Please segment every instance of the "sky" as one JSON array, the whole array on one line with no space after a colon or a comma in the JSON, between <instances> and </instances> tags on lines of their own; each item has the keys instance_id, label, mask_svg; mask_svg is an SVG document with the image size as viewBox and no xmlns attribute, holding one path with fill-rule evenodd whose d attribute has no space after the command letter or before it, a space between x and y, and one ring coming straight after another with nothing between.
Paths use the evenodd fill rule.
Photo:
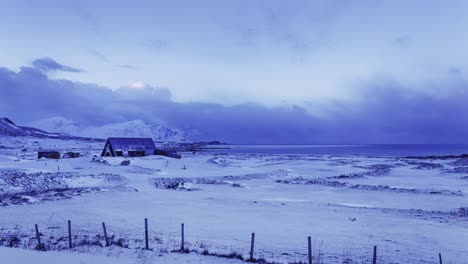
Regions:
<instances>
[{"instance_id":1,"label":"sky","mask_svg":"<svg viewBox=\"0 0 468 264\"><path fill-rule=\"evenodd\" d=\"M208 0L194 1L103 1L0 0L0 113L23 122L54 116L63 116L81 123L100 124L141 119L150 122L162 121L168 125L186 130L198 140L217 139L240 143L468 143L468 120L465 116L467 93L466 73L468 69L468 1L353 1ZM23 110L28 106L36 108L33 114Z\"/></svg>"}]
</instances>

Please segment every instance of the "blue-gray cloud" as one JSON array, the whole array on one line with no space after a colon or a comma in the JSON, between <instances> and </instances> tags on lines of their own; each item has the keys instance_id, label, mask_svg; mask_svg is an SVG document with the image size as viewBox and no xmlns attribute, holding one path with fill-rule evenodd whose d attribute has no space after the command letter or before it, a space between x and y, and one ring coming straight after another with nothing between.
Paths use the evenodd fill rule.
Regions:
<instances>
[{"instance_id":1,"label":"blue-gray cloud","mask_svg":"<svg viewBox=\"0 0 468 264\"><path fill-rule=\"evenodd\" d=\"M52 50L65 55L63 64L93 70L93 74L75 78L116 87L131 80L143 79L148 82L168 84L177 98L226 103L226 94L230 95L229 102L260 102L271 105L286 101L290 103L300 103L304 100L319 100L323 98L343 98L349 84L359 78L368 78L375 74L388 74L403 82L418 82L433 76L435 72L454 66L468 72L468 53L464 52L468 39L464 25L468 24L468 2L462 0L444 1L379 1L299 0L295 1L273 0L200 1L164 0L142 1L138 5L128 1L60 1L30 1L27 6L19 0L0 6L1 34L9 37L8 42L0 42L1 60L13 67L29 59L33 50ZM119 65L135 63L139 71L122 70ZM88 48L97 49L100 53L87 53ZM112 64L102 67L107 58ZM67 45L63 45L63 39L68 39Z\"/></svg>"},{"instance_id":2,"label":"blue-gray cloud","mask_svg":"<svg viewBox=\"0 0 468 264\"><path fill-rule=\"evenodd\" d=\"M302 106L268 108L257 104L243 104L231 106L198 102L186 103L172 101L169 89L165 88L146 87L142 89L133 89L127 86L114 91L104 87L63 80L50 79L44 72L32 67L23 67L18 73L5 68L0 68L0 113L20 122L27 122L47 117L60 115L84 124L95 125L139 119L149 122L160 120L171 126L185 130L195 140L209 140L216 139L234 143L275 143L279 144L320 143L346 144L351 143L466 143L468 134L468 118L465 114L468 110L468 85L459 72L448 71L443 80L428 82L420 87L408 87L391 78L379 78L363 83L357 93L361 99L357 101L336 101L325 105L322 109L326 114L320 117L310 115Z\"/></svg>"},{"instance_id":3,"label":"blue-gray cloud","mask_svg":"<svg viewBox=\"0 0 468 264\"><path fill-rule=\"evenodd\" d=\"M153 52L155 51L159 52L164 49L166 49L169 47L169 43L166 41L162 39L156 38L148 38L143 41L143 46L147 48Z\"/></svg>"},{"instance_id":4,"label":"blue-gray cloud","mask_svg":"<svg viewBox=\"0 0 468 264\"><path fill-rule=\"evenodd\" d=\"M45 72L56 71L60 71L78 73L85 72L84 70L64 65L57 62L51 58L49 57L42 57L44 58L39 58L33 61L32 65L37 69L42 71Z\"/></svg>"},{"instance_id":5,"label":"blue-gray cloud","mask_svg":"<svg viewBox=\"0 0 468 264\"><path fill-rule=\"evenodd\" d=\"M134 66L127 64L126 64L119 65L120 68L129 69L135 70L136 68Z\"/></svg>"},{"instance_id":6,"label":"blue-gray cloud","mask_svg":"<svg viewBox=\"0 0 468 264\"><path fill-rule=\"evenodd\" d=\"M108 63L110 62L106 55L105 55L97 50L93 49L89 49L88 51L89 55L103 62Z\"/></svg>"}]
</instances>

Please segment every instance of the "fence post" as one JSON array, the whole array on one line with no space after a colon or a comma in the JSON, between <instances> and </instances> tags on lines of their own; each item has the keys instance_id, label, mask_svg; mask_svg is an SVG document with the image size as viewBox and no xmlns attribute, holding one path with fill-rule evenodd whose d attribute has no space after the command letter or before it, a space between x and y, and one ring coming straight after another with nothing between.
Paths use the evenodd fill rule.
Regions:
<instances>
[{"instance_id":1,"label":"fence post","mask_svg":"<svg viewBox=\"0 0 468 264\"><path fill-rule=\"evenodd\" d=\"M108 237L107 234L106 227L104 222L102 222L102 224L105 240L105 244L107 248L109 245Z\"/></svg>"},{"instance_id":2,"label":"fence post","mask_svg":"<svg viewBox=\"0 0 468 264\"><path fill-rule=\"evenodd\" d=\"M311 264L312 264L312 247L311 242L311 238L309 235L308 240L308 263Z\"/></svg>"},{"instance_id":3,"label":"fence post","mask_svg":"<svg viewBox=\"0 0 468 264\"><path fill-rule=\"evenodd\" d=\"M182 223L181 226L181 251L184 251L185 250L184 245L184 223Z\"/></svg>"},{"instance_id":4,"label":"fence post","mask_svg":"<svg viewBox=\"0 0 468 264\"><path fill-rule=\"evenodd\" d=\"M38 242L38 248L39 250L43 250L43 246L41 242L39 228L38 230L38 226L39 225L35 224L36 237Z\"/></svg>"},{"instance_id":5,"label":"fence post","mask_svg":"<svg viewBox=\"0 0 468 264\"><path fill-rule=\"evenodd\" d=\"M442 256L440 252L439 255L439 263L442 264L443 263L442 258Z\"/></svg>"},{"instance_id":6,"label":"fence post","mask_svg":"<svg viewBox=\"0 0 468 264\"><path fill-rule=\"evenodd\" d=\"M374 246L373 257L373 264L376 264L377 262L377 246Z\"/></svg>"},{"instance_id":7,"label":"fence post","mask_svg":"<svg viewBox=\"0 0 468 264\"><path fill-rule=\"evenodd\" d=\"M72 242L72 237L71 226L71 222L72 221L68 220L68 236L69 248L71 249L73 247Z\"/></svg>"},{"instance_id":8,"label":"fence post","mask_svg":"<svg viewBox=\"0 0 468 264\"><path fill-rule=\"evenodd\" d=\"M149 250L149 243L148 228L148 220L149 219L145 218L145 246L146 250Z\"/></svg>"},{"instance_id":9,"label":"fence post","mask_svg":"<svg viewBox=\"0 0 468 264\"><path fill-rule=\"evenodd\" d=\"M251 241L250 256L250 261L252 261L255 259L253 258L254 252L254 247L255 237L255 233L252 233L251 236Z\"/></svg>"}]
</instances>

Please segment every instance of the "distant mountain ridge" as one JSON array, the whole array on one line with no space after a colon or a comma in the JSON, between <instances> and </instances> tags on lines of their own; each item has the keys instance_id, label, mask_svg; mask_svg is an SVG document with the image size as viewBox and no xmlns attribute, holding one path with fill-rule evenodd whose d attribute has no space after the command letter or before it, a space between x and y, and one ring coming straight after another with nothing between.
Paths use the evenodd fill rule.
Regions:
<instances>
[{"instance_id":1,"label":"distant mountain ridge","mask_svg":"<svg viewBox=\"0 0 468 264\"><path fill-rule=\"evenodd\" d=\"M14 136L12 137L21 136L28 136L42 138L66 139L83 140L89 141L91 140L95 140L97 139L91 138L74 136L63 133L53 133L43 130L31 127L24 126L20 126L16 125L13 121L6 117L4 118L0 118L0 135L7 136Z\"/></svg>"},{"instance_id":2,"label":"distant mountain ridge","mask_svg":"<svg viewBox=\"0 0 468 264\"><path fill-rule=\"evenodd\" d=\"M62 117L50 117L52 118L48 118L37 120L33 122L27 123L26 126L31 127L35 127L44 130L48 131L52 131L56 133L61 133L77 135L77 132L84 128L80 126L73 121Z\"/></svg>"},{"instance_id":3,"label":"distant mountain ridge","mask_svg":"<svg viewBox=\"0 0 468 264\"><path fill-rule=\"evenodd\" d=\"M180 130L169 128L160 123L148 123L141 120L136 120L99 126L84 126L63 117L52 117L50 118L42 119L27 124L28 126L35 127L49 131L61 133L77 135L83 137L101 138L104 139L110 137L149 137L158 142L189 142L184 132Z\"/></svg>"}]
</instances>

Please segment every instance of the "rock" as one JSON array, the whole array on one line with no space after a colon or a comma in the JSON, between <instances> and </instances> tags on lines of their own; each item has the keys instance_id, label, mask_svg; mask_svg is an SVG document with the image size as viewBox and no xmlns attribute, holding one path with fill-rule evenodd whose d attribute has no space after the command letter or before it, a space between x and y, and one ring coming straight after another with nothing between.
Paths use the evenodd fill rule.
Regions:
<instances>
[{"instance_id":1,"label":"rock","mask_svg":"<svg viewBox=\"0 0 468 264\"><path fill-rule=\"evenodd\" d=\"M130 164L130 160L125 160L121 162L120 165L123 166L129 166Z\"/></svg>"},{"instance_id":2,"label":"rock","mask_svg":"<svg viewBox=\"0 0 468 264\"><path fill-rule=\"evenodd\" d=\"M92 162L101 163L106 165L110 165L108 161L102 158L93 157L91 161Z\"/></svg>"}]
</instances>

